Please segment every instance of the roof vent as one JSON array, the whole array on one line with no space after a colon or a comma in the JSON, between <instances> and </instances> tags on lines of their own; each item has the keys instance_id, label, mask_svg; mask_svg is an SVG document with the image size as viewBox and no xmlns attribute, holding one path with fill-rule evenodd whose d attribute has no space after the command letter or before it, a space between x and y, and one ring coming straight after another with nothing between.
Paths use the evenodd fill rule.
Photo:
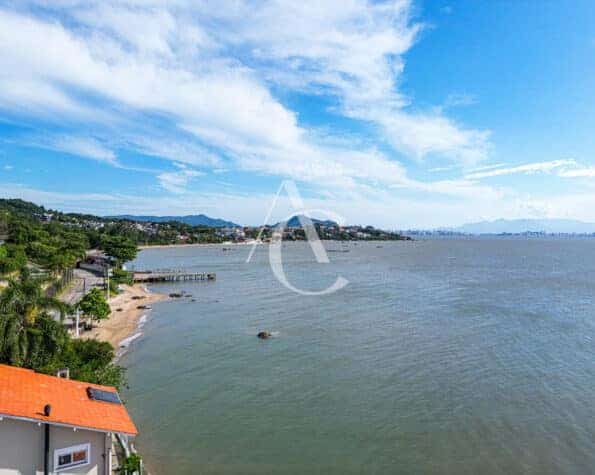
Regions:
<instances>
[{"instance_id":1,"label":"roof vent","mask_svg":"<svg viewBox=\"0 0 595 475\"><path fill-rule=\"evenodd\" d=\"M107 402L117 404L122 404L122 403L117 392L106 391L90 387L88 387L87 392L89 399L99 401Z\"/></svg>"},{"instance_id":2,"label":"roof vent","mask_svg":"<svg viewBox=\"0 0 595 475\"><path fill-rule=\"evenodd\" d=\"M50 404L46 404L44 407L44 415L45 417L49 417L51 413L51 406Z\"/></svg>"},{"instance_id":3,"label":"roof vent","mask_svg":"<svg viewBox=\"0 0 595 475\"><path fill-rule=\"evenodd\" d=\"M69 379L69 368L61 368L57 370L56 376L60 378Z\"/></svg>"}]
</instances>

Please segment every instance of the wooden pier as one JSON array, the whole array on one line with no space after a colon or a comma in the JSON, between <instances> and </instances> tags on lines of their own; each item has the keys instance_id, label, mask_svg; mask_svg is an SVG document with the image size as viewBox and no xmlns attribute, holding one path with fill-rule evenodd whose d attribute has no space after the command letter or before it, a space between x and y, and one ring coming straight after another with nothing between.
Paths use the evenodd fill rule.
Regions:
<instances>
[{"instance_id":1,"label":"wooden pier","mask_svg":"<svg viewBox=\"0 0 595 475\"><path fill-rule=\"evenodd\" d=\"M134 272L134 276L133 278L135 283L171 282L194 281L212 281L216 280L216 273L196 272L189 272L178 270L155 270L153 271L144 271Z\"/></svg>"}]
</instances>

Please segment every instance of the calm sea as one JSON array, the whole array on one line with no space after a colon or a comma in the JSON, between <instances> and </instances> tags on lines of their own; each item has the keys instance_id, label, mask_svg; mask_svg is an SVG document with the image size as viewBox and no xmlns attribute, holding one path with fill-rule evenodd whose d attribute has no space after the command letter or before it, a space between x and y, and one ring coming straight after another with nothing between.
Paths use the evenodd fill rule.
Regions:
<instances>
[{"instance_id":1,"label":"calm sea","mask_svg":"<svg viewBox=\"0 0 595 475\"><path fill-rule=\"evenodd\" d=\"M155 285L157 292L188 291L196 301L188 298L156 304L143 327L143 336L134 342L122 362L127 367L130 390L123 395L141 432L137 442L153 474L300 474L595 474L595 239L456 239L385 243L327 243L326 247L339 252L329 253L331 264L317 264L307 243L284 244L285 271L293 285L314 290L329 286L339 274L351 283L336 294L309 298L289 292L275 278L268 264L268 247L259 247L251 263L245 263L250 247L238 246L226 251L219 246L146 250L136 259L135 268L180 268L217 272L217 282ZM259 330L275 331L275 337L262 342L255 337Z\"/></svg>"}]
</instances>

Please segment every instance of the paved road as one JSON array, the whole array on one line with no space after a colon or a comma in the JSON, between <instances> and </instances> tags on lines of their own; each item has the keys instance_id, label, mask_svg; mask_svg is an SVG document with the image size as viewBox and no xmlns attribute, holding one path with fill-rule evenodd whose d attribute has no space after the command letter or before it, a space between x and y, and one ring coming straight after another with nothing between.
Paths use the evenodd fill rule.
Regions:
<instances>
[{"instance_id":1,"label":"paved road","mask_svg":"<svg viewBox=\"0 0 595 475\"><path fill-rule=\"evenodd\" d=\"M60 299L67 304L73 305L79 302L83 297L87 293L94 287L103 286L103 278L93 273L83 269L74 269L74 277L72 285L60 296Z\"/></svg>"}]
</instances>

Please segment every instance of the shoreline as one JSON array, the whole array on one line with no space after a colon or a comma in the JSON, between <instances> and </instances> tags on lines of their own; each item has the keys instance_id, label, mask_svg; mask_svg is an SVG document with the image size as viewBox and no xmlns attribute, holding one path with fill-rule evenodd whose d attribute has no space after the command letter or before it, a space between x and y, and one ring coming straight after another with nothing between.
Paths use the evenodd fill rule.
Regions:
<instances>
[{"instance_id":1,"label":"shoreline","mask_svg":"<svg viewBox=\"0 0 595 475\"><path fill-rule=\"evenodd\" d=\"M137 246L139 250L176 248L193 247L224 246L236 246L240 247L244 246L263 245L267 245L271 243L268 241L246 241L244 242L234 242L212 243L193 243L142 245ZM325 242L342 243L378 243L405 242L414 241L414 239L398 239L384 240L380 239L376 240L372 239L358 239L348 240L324 239L320 242L327 243ZM283 243L304 242L308 242L305 240L300 240L296 241L288 240L284 240Z\"/></svg>"},{"instance_id":2,"label":"shoreline","mask_svg":"<svg viewBox=\"0 0 595 475\"><path fill-rule=\"evenodd\" d=\"M150 305L167 299L167 295L150 292L142 283L131 285L121 285L122 292L109 300L109 304L112 312L109 318L96 324L92 331L85 334L82 338L95 339L108 342L115 348L116 359L120 357L130 343L141 335L141 329L149 309L139 309L138 306Z\"/></svg>"},{"instance_id":3,"label":"shoreline","mask_svg":"<svg viewBox=\"0 0 595 475\"><path fill-rule=\"evenodd\" d=\"M154 249L161 249L187 247L197 247L220 246L250 246L256 244L258 245L265 244L264 242L243 242L239 243L235 242L226 242L224 243L198 243L176 244L167 244L145 245L139 245L138 248L139 250Z\"/></svg>"}]
</instances>

